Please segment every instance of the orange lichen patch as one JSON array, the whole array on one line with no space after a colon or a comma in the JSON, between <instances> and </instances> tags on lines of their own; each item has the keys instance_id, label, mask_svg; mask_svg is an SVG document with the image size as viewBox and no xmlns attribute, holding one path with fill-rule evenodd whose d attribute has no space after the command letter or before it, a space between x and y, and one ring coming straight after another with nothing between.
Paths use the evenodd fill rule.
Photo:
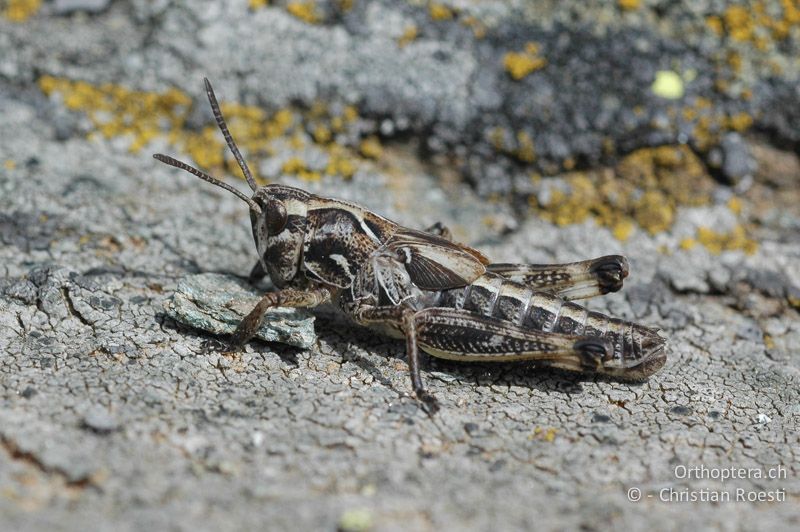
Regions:
<instances>
[{"instance_id":1,"label":"orange lichen patch","mask_svg":"<svg viewBox=\"0 0 800 532\"><path fill-rule=\"evenodd\" d=\"M757 242L747 237L747 233L742 225L736 225L731 232L723 233L714 231L713 229L705 227L698 228L696 238L702 244L713 254L717 255L724 251L735 250L741 250L750 256L757 250L758 246Z\"/></svg>"},{"instance_id":2,"label":"orange lichen patch","mask_svg":"<svg viewBox=\"0 0 800 532\"><path fill-rule=\"evenodd\" d=\"M404 29L403 34L397 39L398 46L403 47L412 42L417 38L418 34L418 30L417 26L412 24L408 26Z\"/></svg>"},{"instance_id":3,"label":"orange lichen patch","mask_svg":"<svg viewBox=\"0 0 800 532\"><path fill-rule=\"evenodd\" d=\"M2 16L12 22L23 22L27 20L32 16L37 13L40 8L42 3L41 0L6 0L5 6L2 10Z\"/></svg>"},{"instance_id":4,"label":"orange lichen patch","mask_svg":"<svg viewBox=\"0 0 800 532\"><path fill-rule=\"evenodd\" d=\"M286 6L286 11L295 17L308 23L315 24L321 22L321 15L318 13L316 4L312 1L291 1Z\"/></svg>"},{"instance_id":5,"label":"orange lichen patch","mask_svg":"<svg viewBox=\"0 0 800 532\"><path fill-rule=\"evenodd\" d=\"M626 10L637 10L640 6L640 0L618 0L618 5L621 9Z\"/></svg>"},{"instance_id":6,"label":"orange lichen patch","mask_svg":"<svg viewBox=\"0 0 800 532\"><path fill-rule=\"evenodd\" d=\"M524 50L520 52L510 52L506 53L503 59L503 64L505 69L514 80L520 80L533 72L542 68L547 65L547 60L539 56L539 45L534 42L528 42L525 46Z\"/></svg>"},{"instance_id":7,"label":"orange lichen patch","mask_svg":"<svg viewBox=\"0 0 800 532\"><path fill-rule=\"evenodd\" d=\"M432 19L438 21L449 20L453 19L456 14L454 9L446 5L438 3L429 3L429 12Z\"/></svg>"}]
</instances>

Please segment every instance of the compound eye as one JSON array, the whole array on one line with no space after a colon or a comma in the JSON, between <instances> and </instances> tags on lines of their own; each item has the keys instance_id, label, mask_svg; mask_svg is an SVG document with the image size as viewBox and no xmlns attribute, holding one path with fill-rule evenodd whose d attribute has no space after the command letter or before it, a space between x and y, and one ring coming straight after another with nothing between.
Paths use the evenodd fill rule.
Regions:
<instances>
[{"instance_id":1,"label":"compound eye","mask_svg":"<svg viewBox=\"0 0 800 532\"><path fill-rule=\"evenodd\" d=\"M266 222L268 233L271 235L279 234L287 226L288 216L284 204L278 200L271 199L266 202L265 209Z\"/></svg>"}]
</instances>

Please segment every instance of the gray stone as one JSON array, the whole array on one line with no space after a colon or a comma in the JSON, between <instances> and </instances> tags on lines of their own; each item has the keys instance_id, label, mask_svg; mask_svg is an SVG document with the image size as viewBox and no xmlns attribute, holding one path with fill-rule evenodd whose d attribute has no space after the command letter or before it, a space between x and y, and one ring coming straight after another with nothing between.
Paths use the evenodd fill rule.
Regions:
<instances>
[{"instance_id":1,"label":"gray stone","mask_svg":"<svg viewBox=\"0 0 800 532\"><path fill-rule=\"evenodd\" d=\"M733 183L737 183L744 178L753 175L757 168L757 164L750 153L748 147L742 138L738 133L729 133L724 136L720 145L722 153L722 161L721 168L722 172L728 180Z\"/></svg>"},{"instance_id":2,"label":"gray stone","mask_svg":"<svg viewBox=\"0 0 800 532\"><path fill-rule=\"evenodd\" d=\"M240 322L256 305L261 298L260 294L245 282L232 276L210 273L187 276L179 282L174 296L163 307L172 318L188 325L217 335L233 333ZM265 315L256 337L266 341L283 343L302 348L310 348L316 340L314 329L314 317L300 309L276 308L271 310Z\"/></svg>"},{"instance_id":3,"label":"gray stone","mask_svg":"<svg viewBox=\"0 0 800 532\"><path fill-rule=\"evenodd\" d=\"M91 406L84 416L83 421L84 425L88 428L99 433L109 433L119 428L119 424L113 415L109 412L107 408L100 406Z\"/></svg>"},{"instance_id":4,"label":"gray stone","mask_svg":"<svg viewBox=\"0 0 800 532\"><path fill-rule=\"evenodd\" d=\"M61 15L72 13L78 11L82 11L92 13L98 13L104 11L110 3L110 0L54 0L50 6L54 13Z\"/></svg>"}]
</instances>

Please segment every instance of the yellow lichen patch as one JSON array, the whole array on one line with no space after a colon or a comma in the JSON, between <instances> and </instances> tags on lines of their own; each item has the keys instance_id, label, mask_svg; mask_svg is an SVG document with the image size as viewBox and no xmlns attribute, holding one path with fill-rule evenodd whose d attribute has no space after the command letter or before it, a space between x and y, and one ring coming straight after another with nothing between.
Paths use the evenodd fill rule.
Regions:
<instances>
[{"instance_id":1,"label":"yellow lichen patch","mask_svg":"<svg viewBox=\"0 0 800 532\"><path fill-rule=\"evenodd\" d=\"M741 199L736 197L731 197L727 203L728 208L735 214L740 214L742 210L743 205Z\"/></svg>"},{"instance_id":2,"label":"yellow lichen patch","mask_svg":"<svg viewBox=\"0 0 800 532\"><path fill-rule=\"evenodd\" d=\"M741 132L745 131L751 127L753 123L753 118L749 114L742 112L743 113L738 113L728 117L724 125L729 129Z\"/></svg>"},{"instance_id":3,"label":"yellow lichen patch","mask_svg":"<svg viewBox=\"0 0 800 532\"><path fill-rule=\"evenodd\" d=\"M160 93L154 93L132 90L118 85L106 84L95 86L83 81L74 81L44 76L39 79L39 86L45 94L50 95L55 93L60 95L65 106L71 110L85 112L97 130L106 138L127 136L132 140L128 148L134 152L138 151L151 140L160 134L165 134L167 131L181 129L192 101L185 93L173 88Z\"/></svg>"},{"instance_id":4,"label":"yellow lichen patch","mask_svg":"<svg viewBox=\"0 0 800 532\"><path fill-rule=\"evenodd\" d=\"M6 170L14 170L16 167L16 162L12 159L9 159L5 160L3 165Z\"/></svg>"},{"instance_id":5,"label":"yellow lichen patch","mask_svg":"<svg viewBox=\"0 0 800 532\"><path fill-rule=\"evenodd\" d=\"M764 344L767 349L772 349L775 347L775 343L773 338L768 334L764 334L763 338Z\"/></svg>"},{"instance_id":6,"label":"yellow lichen patch","mask_svg":"<svg viewBox=\"0 0 800 532\"><path fill-rule=\"evenodd\" d=\"M517 132L518 147L515 154L519 160L530 163L535 161L536 157L533 140L528 133L524 131Z\"/></svg>"},{"instance_id":7,"label":"yellow lichen patch","mask_svg":"<svg viewBox=\"0 0 800 532\"><path fill-rule=\"evenodd\" d=\"M724 25L720 17L715 15L713 15L706 18L706 23L709 28L716 34L720 36L724 35Z\"/></svg>"},{"instance_id":8,"label":"yellow lichen patch","mask_svg":"<svg viewBox=\"0 0 800 532\"><path fill-rule=\"evenodd\" d=\"M590 216L592 207L596 201L596 190L593 182L584 174L578 173L570 176L567 182L570 190L566 192L560 189L553 189L548 200L544 204L540 205L542 218L558 225L565 225L582 222Z\"/></svg>"},{"instance_id":9,"label":"yellow lichen patch","mask_svg":"<svg viewBox=\"0 0 800 532\"><path fill-rule=\"evenodd\" d=\"M320 172L309 169L304 161L298 157L292 157L284 162L281 169L283 173L297 176L301 179L308 181L316 181L320 180L322 176Z\"/></svg>"},{"instance_id":10,"label":"yellow lichen patch","mask_svg":"<svg viewBox=\"0 0 800 532\"><path fill-rule=\"evenodd\" d=\"M724 22L730 36L735 40L746 41L752 38L754 31L754 23L747 8L740 5L735 5L727 8L723 16Z\"/></svg>"},{"instance_id":11,"label":"yellow lichen patch","mask_svg":"<svg viewBox=\"0 0 800 532\"><path fill-rule=\"evenodd\" d=\"M557 435L558 429L553 427L539 427L537 426L528 437L529 440L536 440L545 441L549 443L552 443Z\"/></svg>"},{"instance_id":12,"label":"yellow lichen patch","mask_svg":"<svg viewBox=\"0 0 800 532\"><path fill-rule=\"evenodd\" d=\"M640 226L647 230L651 234L656 234L665 231L671 227L674 220L675 210L671 203L665 194L658 190L649 190L635 203L634 210L634 218Z\"/></svg>"},{"instance_id":13,"label":"yellow lichen patch","mask_svg":"<svg viewBox=\"0 0 800 532\"><path fill-rule=\"evenodd\" d=\"M618 5L621 9L626 10L637 10L640 6L640 0L618 0Z\"/></svg>"},{"instance_id":14,"label":"yellow lichen patch","mask_svg":"<svg viewBox=\"0 0 800 532\"><path fill-rule=\"evenodd\" d=\"M716 184L696 155L687 146L665 146L638 150L625 157L614 170L569 173L562 177L563 188L551 187L549 193L531 197L531 204L541 217L560 225L580 222L590 217L603 226L609 227L616 238L623 241L631 236L636 225L653 235L667 230L673 225L678 206L699 206L711 203L711 194Z\"/></svg>"},{"instance_id":15,"label":"yellow lichen patch","mask_svg":"<svg viewBox=\"0 0 800 532\"><path fill-rule=\"evenodd\" d=\"M704 246L713 254L717 255L724 251L735 250L741 250L750 256L757 250L758 244L753 240L748 238L745 230L742 225L736 225L732 231L724 233L719 232L707 227L702 227L698 228L696 237L698 242Z\"/></svg>"},{"instance_id":16,"label":"yellow lichen patch","mask_svg":"<svg viewBox=\"0 0 800 532\"><path fill-rule=\"evenodd\" d=\"M315 24L321 22L321 17L317 10L316 2L310 1L291 1L286 6L286 11L295 17L308 23Z\"/></svg>"},{"instance_id":17,"label":"yellow lichen patch","mask_svg":"<svg viewBox=\"0 0 800 532\"><path fill-rule=\"evenodd\" d=\"M131 152L139 152L155 139L165 140L176 149L188 154L196 165L213 174L226 172L241 176L241 172L234 158L230 156L216 124L211 121L200 129L185 128L186 118L191 110L192 100L188 95L176 89L168 89L160 93L138 91L112 84L93 85L86 82L42 76L37 83L44 93L59 98L72 111L85 113L95 128L89 134L89 138L126 138ZM257 170L259 161L271 156L278 150L300 151L309 148L309 131L314 143L314 149L323 150L329 157L324 173L350 179L367 157L378 157L382 151L377 137L369 137L360 144L342 136L347 145L340 145L335 140L334 133L347 133L350 127L357 127L358 112L350 105L334 116L326 103L318 101L306 111L287 108L281 109L271 115L261 108L225 101L220 105L231 132L255 176L260 181ZM319 180L323 172L307 168L303 160L290 160L284 167L284 172L309 180Z\"/></svg>"},{"instance_id":18,"label":"yellow lichen patch","mask_svg":"<svg viewBox=\"0 0 800 532\"><path fill-rule=\"evenodd\" d=\"M486 35L487 31L486 27L480 20L470 14L462 19L462 23L466 26L472 29L474 37L477 39L483 39Z\"/></svg>"},{"instance_id":19,"label":"yellow lichen patch","mask_svg":"<svg viewBox=\"0 0 800 532\"><path fill-rule=\"evenodd\" d=\"M681 240L679 245L681 249L685 250L689 250L694 248L697 244L697 242L694 238L690 237L686 237Z\"/></svg>"},{"instance_id":20,"label":"yellow lichen patch","mask_svg":"<svg viewBox=\"0 0 800 532\"><path fill-rule=\"evenodd\" d=\"M346 157L337 156L333 155L330 159L326 167L325 172L328 175L338 175L346 179L351 178L355 173L356 168L350 158Z\"/></svg>"},{"instance_id":21,"label":"yellow lichen patch","mask_svg":"<svg viewBox=\"0 0 800 532\"><path fill-rule=\"evenodd\" d=\"M331 141L332 137L331 131L329 127L323 124L319 124L314 128L313 132L313 136L315 141L320 144L325 144Z\"/></svg>"},{"instance_id":22,"label":"yellow lichen patch","mask_svg":"<svg viewBox=\"0 0 800 532\"><path fill-rule=\"evenodd\" d=\"M506 131L501 127L495 127L490 129L488 133L489 141L496 150L502 152L507 150L506 142Z\"/></svg>"},{"instance_id":23,"label":"yellow lichen patch","mask_svg":"<svg viewBox=\"0 0 800 532\"><path fill-rule=\"evenodd\" d=\"M455 11L450 7L446 5L438 3L431 3L429 6L429 12L432 19L437 21L450 20L455 17Z\"/></svg>"},{"instance_id":24,"label":"yellow lichen patch","mask_svg":"<svg viewBox=\"0 0 800 532\"><path fill-rule=\"evenodd\" d=\"M12 22L24 22L32 16L37 13L41 6L41 0L8 0L2 11L2 16Z\"/></svg>"},{"instance_id":25,"label":"yellow lichen patch","mask_svg":"<svg viewBox=\"0 0 800 532\"><path fill-rule=\"evenodd\" d=\"M337 0L336 4L339 10L343 12L351 11L354 6L356 0Z\"/></svg>"},{"instance_id":26,"label":"yellow lichen patch","mask_svg":"<svg viewBox=\"0 0 800 532\"><path fill-rule=\"evenodd\" d=\"M269 0L248 0L248 5L250 9L254 10L262 8L269 4Z\"/></svg>"},{"instance_id":27,"label":"yellow lichen patch","mask_svg":"<svg viewBox=\"0 0 800 532\"><path fill-rule=\"evenodd\" d=\"M626 241L632 234L635 228L635 226L632 220L626 217L618 221L612 228L612 233L615 238L621 241Z\"/></svg>"},{"instance_id":28,"label":"yellow lichen patch","mask_svg":"<svg viewBox=\"0 0 800 532\"><path fill-rule=\"evenodd\" d=\"M680 117L684 123L693 124L692 136L695 140L695 144L699 150L705 151L719 144L722 135L728 131L744 132L752 127L754 120L753 116L745 112L726 113L725 109L715 109L709 100L705 98L696 98L692 103L681 109ZM742 98L747 99L747 91L742 91Z\"/></svg>"},{"instance_id":29,"label":"yellow lichen patch","mask_svg":"<svg viewBox=\"0 0 800 532\"><path fill-rule=\"evenodd\" d=\"M362 155L368 158L375 159L379 158L383 154L383 149L378 138L375 136L369 136L361 142L359 149Z\"/></svg>"},{"instance_id":30,"label":"yellow lichen patch","mask_svg":"<svg viewBox=\"0 0 800 532\"><path fill-rule=\"evenodd\" d=\"M355 106L350 105L345 107L342 114L343 119L348 123L355 122L358 118L358 112Z\"/></svg>"},{"instance_id":31,"label":"yellow lichen patch","mask_svg":"<svg viewBox=\"0 0 800 532\"><path fill-rule=\"evenodd\" d=\"M400 47L403 47L412 42L417 38L418 34L418 30L417 26L412 24L408 26L404 29L403 34L399 37L397 42Z\"/></svg>"},{"instance_id":32,"label":"yellow lichen patch","mask_svg":"<svg viewBox=\"0 0 800 532\"><path fill-rule=\"evenodd\" d=\"M538 55L539 47L537 43L533 42L528 42L525 46L524 50L520 52L510 52L506 53L503 59L503 65L505 69L514 80L520 80L533 72L542 68L547 65L547 60Z\"/></svg>"},{"instance_id":33,"label":"yellow lichen patch","mask_svg":"<svg viewBox=\"0 0 800 532\"><path fill-rule=\"evenodd\" d=\"M800 4L795 0L782 0L768 4L763 0L756 0L746 4L737 4L727 7L721 15L712 15L706 18L706 23L710 29L720 36L728 36L733 41L750 43L761 51L766 51L771 45L769 38L776 40L783 40L789 38L792 33L792 28L800 25Z\"/></svg>"}]
</instances>

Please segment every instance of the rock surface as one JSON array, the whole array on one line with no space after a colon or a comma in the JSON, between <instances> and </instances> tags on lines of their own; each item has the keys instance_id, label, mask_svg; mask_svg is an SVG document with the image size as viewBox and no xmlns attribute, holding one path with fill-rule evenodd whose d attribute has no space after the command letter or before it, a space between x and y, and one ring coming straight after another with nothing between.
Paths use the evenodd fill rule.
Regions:
<instances>
[{"instance_id":1,"label":"rock surface","mask_svg":"<svg viewBox=\"0 0 800 532\"><path fill-rule=\"evenodd\" d=\"M798 138L797 27L765 52L738 38L758 38L767 23L755 18L751 34L741 33L712 2L520 2L442 3L357 2L351 10L338 9L348 2L286 3L250 9L246 2L113 2L95 15L56 16L54 1L21 23L0 17L0 517L7 530L396 529L791 529L800 525L800 350L800 236ZM331 311L315 311L317 342L305 350L254 341L239 355L223 355L204 348L211 336L175 322L162 310L186 276L211 273L244 277L256 259L246 207L231 194L153 161L149 153L162 151L202 160L221 139L211 124L200 81L204 75L215 81L220 99L275 111L293 102L310 113L306 129L278 142L256 167L268 178L359 202L408 226L422 228L440 220L497 262L559 262L621 252L629 258L632 272L622 292L587 302L594 309L662 328L669 339L668 364L644 384L540 371L525 364L479 365L430 360L422 375L443 410L431 419L411 397L403 344L355 327ZM594 218L530 217L526 196L500 201L491 193L525 192L533 173L558 173L566 160L606 171L630 150L666 142L689 142L721 180L709 182L706 202L676 202L669 223L613 231ZM165 125L171 103L155 95L177 86L196 103L175 130ZM679 69L684 100L666 100L649 92L657 71ZM702 114L725 114L727 129L710 140L686 106ZM732 137L730 119L741 112L756 118L755 131ZM321 125L312 117L316 99L326 100L337 117ZM544 179L537 198L560 196L560 181ZM733 503L675 502L678 497L707 498L725 492ZM233 135L246 139L248 109L223 108L243 120ZM112 114L119 102L142 101L111 116L90 115L87 104ZM159 113L154 136L140 109ZM738 70L722 66L736 51ZM168 132L196 140L173 144ZM208 165L219 175L226 165L211 159ZM86 82L63 90L61 79ZM520 130L533 139L532 159ZM335 131L339 115L353 120Z\"/></svg>"}]
</instances>

